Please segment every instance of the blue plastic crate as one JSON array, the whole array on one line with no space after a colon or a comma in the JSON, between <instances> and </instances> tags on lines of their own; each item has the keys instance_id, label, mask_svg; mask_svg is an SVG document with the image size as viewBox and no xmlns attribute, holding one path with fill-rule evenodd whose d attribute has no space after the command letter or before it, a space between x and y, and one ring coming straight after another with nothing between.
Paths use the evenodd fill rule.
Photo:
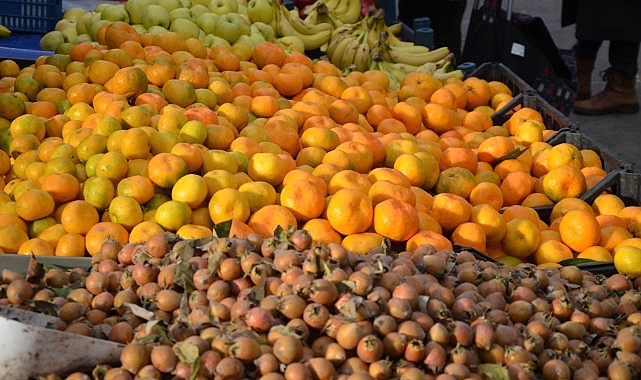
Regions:
<instances>
[{"instance_id":1,"label":"blue plastic crate","mask_svg":"<svg viewBox=\"0 0 641 380\"><path fill-rule=\"evenodd\" d=\"M0 23L13 31L20 32L26 32L45 33L54 29L57 22L62 17L62 0L0 0Z\"/></svg>"}]
</instances>

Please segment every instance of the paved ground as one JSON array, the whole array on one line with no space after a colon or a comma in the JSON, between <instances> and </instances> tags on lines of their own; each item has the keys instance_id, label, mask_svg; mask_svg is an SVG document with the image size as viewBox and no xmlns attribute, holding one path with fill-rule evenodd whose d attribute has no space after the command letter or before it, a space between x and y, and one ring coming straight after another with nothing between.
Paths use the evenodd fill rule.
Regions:
<instances>
[{"instance_id":1,"label":"paved ground","mask_svg":"<svg viewBox=\"0 0 641 380\"><path fill-rule=\"evenodd\" d=\"M641 114L621 115L589 116L572 114L568 117L579 125L580 131L591 137L602 144L612 153L628 163L635 165L637 171L641 166L641 149L639 145L641 141ZM559 49L571 49L575 42L574 26L561 27L561 13L559 0L540 0L536 1L514 0L513 11L539 16L544 20ZM604 87L604 83L599 74L609 67L607 56L607 42L600 50L593 75L593 90L600 90ZM470 14L474 1L468 0L467 8L462 28L464 37L467 29ZM641 84L637 84L637 95L641 97ZM641 56L638 63L641 68ZM507 5L507 0L502 2Z\"/></svg>"}]
</instances>

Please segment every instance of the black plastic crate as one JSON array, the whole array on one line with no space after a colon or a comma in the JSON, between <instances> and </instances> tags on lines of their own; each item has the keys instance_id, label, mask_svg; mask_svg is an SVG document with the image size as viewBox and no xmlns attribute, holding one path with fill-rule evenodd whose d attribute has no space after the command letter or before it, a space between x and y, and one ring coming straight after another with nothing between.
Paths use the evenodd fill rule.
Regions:
<instances>
[{"instance_id":1,"label":"black plastic crate","mask_svg":"<svg viewBox=\"0 0 641 380\"><path fill-rule=\"evenodd\" d=\"M578 269L589 271L590 273L602 275L608 277L618 273L613 263L607 262L589 262L575 265ZM496 263L500 265L497 261L487 256L475 249L470 247L457 245L453 246L455 253L466 251L469 252L478 260L491 262Z\"/></svg>"},{"instance_id":2,"label":"black plastic crate","mask_svg":"<svg viewBox=\"0 0 641 380\"><path fill-rule=\"evenodd\" d=\"M57 22L62 16L62 0L0 0L0 23L13 31L23 32L46 33L54 29Z\"/></svg>"}]
</instances>

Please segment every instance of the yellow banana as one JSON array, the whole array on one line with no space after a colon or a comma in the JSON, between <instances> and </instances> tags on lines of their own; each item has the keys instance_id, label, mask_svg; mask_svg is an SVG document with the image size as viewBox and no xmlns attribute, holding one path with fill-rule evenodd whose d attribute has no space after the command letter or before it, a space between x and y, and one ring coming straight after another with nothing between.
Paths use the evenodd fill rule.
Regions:
<instances>
[{"instance_id":1,"label":"yellow banana","mask_svg":"<svg viewBox=\"0 0 641 380\"><path fill-rule=\"evenodd\" d=\"M283 18L295 29L302 34L307 34L311 35L327 30L331 31L333 29L331 25L327 23L317 24L310 24L301 19L296 11L291 12L283 5L281 5L281 10Z\"/></svg>"},{"instance_id":2,"label":"yellow banana","mask_svg":"<svg viewBox=\"0 0 641 380\"><path fill-rule=\"evenodd\" d=\"M389 61L392 62L402 63L416 66L420 66L428 62L435 62L445 57L450 53L448 47L443 47L430 51L428 48L426 51L420 52L420 50L410 49L404 47L392 46L387 45L384 51Z\"/></svg>"},{"instance_id":3,"label":"yellow banana","mask_svg":"<svg viewBox=\"0 0 641 380\"><path fill-rule=\"evenodd\" d=\"M335 10L336 15L340 21L347 24L351 24L356 23L360 19L361 11L361 0L339 0L337 8Z\"/></svg>"},{"instance_id":4,"label":"yellow banana","mask_svg":"<svg viewBox=\"0 0 641 380\"><path fill-rule=\"evenodd\" d=\"M347 38L350 38L357 33L358 29L352 24L348 24L342 26L338 28L333 31L330 39L328 42L328 46L326 51L327 55L331 57L333 55L336 48L339 44Z\"/></svg>"},{"instance_id":5,"label":"yellow banana","mask_svg":"<svg viewBox=\"0 0 641 380\"><path fill-rule=\"evenodd\" d=\"M358 36L354 35L347 35L338 42L332 54L327 53L331 62L336 66L343 69L342 65L344 60L344 56L347 54L349 59L349 54L355 54L355 52L349 52L350 46L353 45L353 41L357 41Z\"/></svg>"},{"instance_id":6,"label":"yellow banana","mask_svg":"<svg viewBox=\"0 0 641 380\"><path fill-rule=\"evenodd\" d=\"M306 50L314 50L319 48L330 40L331 30L322 30L313 34L309 33L302 33L293 26L284 15L282 11L280 12L275 12L277 20L277 30L280 36L288 36L292 35L297 36L303 41ZM289 11L284 12L288 13Z\"/></svg>"},{"instance_id":7,"label":"yellow banana","mask_svg":"<svg viewBox=\"0 0 641 380\"><path fill-rule=\"evenodd\" d=\"M399 22L386 27L389 33L395 35L395 36L402 32L403 28L403 24Z\"/></svg>"},{"instance_id":8,"label":"yellow banana","mask_svg":"<svg viewBox=\"0 0 641 380\"><path fill-rule=\"evenodd\" d=\"M4 26L5 25L0 24L0 38L5 38L11 36L12 33L11 30Z\"/></svg>"},{"instance_id":9,"label":"yellow banana","mask_svg":"<svg viewBox=\"0 0 641 380\"><path fill-rule=\"evenodd\" d=\"M353 61L354 66L354 70L361 72L367 71L367 69L371 66L372 58L368 41L365 35L361 40L357 48Z\"/></svg>"},{"instance_id":10,"label":"yellow banana","mask_svg":"<svg viewBox=\"0 0 641 380\"><path fill-rule=\"evenodd\" d=\"M388 32L386 36L386 41L389 45L394 46L414 46L414 42L400 40L395 34Z\"/></svg>"}]
</instances>

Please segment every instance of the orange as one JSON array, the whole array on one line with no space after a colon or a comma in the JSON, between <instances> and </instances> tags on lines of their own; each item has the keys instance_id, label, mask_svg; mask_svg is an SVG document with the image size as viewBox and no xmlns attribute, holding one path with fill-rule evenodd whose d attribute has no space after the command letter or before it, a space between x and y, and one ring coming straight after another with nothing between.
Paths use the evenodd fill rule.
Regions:
<instances>
[{"instance_id":1,"label":"orange","mask_svg":"<svg viewBox=\"0 0 641 380\"><path fill-rule=\"evenodd\" d=\"M116 151L112 151L104 154L98 161L96 168L96 176L108 179L116 183L125 177L128 169L127 158L121 153Z\"/></svg>"},{"instance_id":2,"label":"orange","mask_svg":"<svg viewBox=\"0 0 641 380\"><path fill-rule=\"evenodd\" d=\"M476 153L472 149L463 147L447 147L442 153L439 159L439 166L441 170L444 170L453 167L459 167L464 168L473 173L475 173L478 163L478 159Z\"/></svg>"},{"instance_id":3,"label":"orange","mask_svg":"<svg viewBox=\"0 0 641 380\"><path fill-rule=\"evenodd\" d=\"M604 193L596 197L592 203L592 207L597 215L617 215L625 208L625 204L622 199L615 194Z\"/></svg>"},{"instance_id":4,"label":"orange","mask_svg":"<svg viewBox=\"0 0 641 380\"><path fill-rule=\"evenodd\" d=\"M60 222L67 233L75 233L83 235L87 233L92 226L99 222L99 215L97 210L88 202L84 200L76 200L66 203L60 216Z\"/></svg>"},{"instance_id":5,"label":"orange","mask_svg":"<svg viewBox=\"0 0 641 380\"><path fill-rule=\"evenodd\" d=\"M549 240L540 244L536 251L534 253L534 260L536 264L557 263L564 260L572 259L574 256L572 252L568 246L561 242L554 240Z\"/></svg>"},{"instance_id":6,"label":"orange","mask_svg":"<svg viewBox=\"0 0 641 380\"><path fill-rule=\"evenodd\" d=\"M486 236L485 231L482 226L473 222L465 222L456 227L452 233L451 240L453 244L474 249L482 253L486 252Z\"/></svg>"},{"instance_id":7,"label":"orange","mask_svg":"<svg viewBox=\"0 0 641 380\"><path fill-rule=\"evenodd\" d=\"M261 42L255 45L252 55L252 62L260 69L269 64L273 64L280 67L284 64L287 55L282 48L273 42L265 41L266 42Z\"/></svg>"},{"instance_id":8,"label":"orange","mask_svg":"<svg viewBox=\"0 0 641 380\"><path fill-rule=\"evenodd\" d=\"M538 192L533 192L527 196L521 203L521 205L529 207L537 207L555 205L545 194Z\"/></svg>"},{"instance_id":9,"label":"orange","mask_svg":"<svg viewBox=\"0 0 641 380\"><path fill-rule=\"evenodd\" d=\"M484 230L486 238L487 245L499 243L506 233L506 221L497 210L486 204L479 204L472 207L470 221L480 226Z\"/></svg>"},{"instance_id":10,"label":"orange","mask_svg":"<svg viewBox=\"0 0 641 380\"><path fill-rule=\"evenodd\" d=\"M274 153L255 153L249 161L247 169L247 172L252 179L256 181L264 181L274 186L276 186L280 184L285 176L286 172L286 168L285 163L281 157Z\"/></svg>"},{"instance_id":11,"label":"orange","mask_svg":"<svg viewBox=\"0 0 641 380\"><path fill-rule=\"evenodd\" d=\"M409 180L411 185L421 187L425 184L428 178L428 173L424 165L424 161L417 155L409 153L403 153L396 158L393 165L394 169L404 174Z\"/></svg>"},{"instance_id":12,"label":"orange","mask_svg":"<svg viewBox=\"0 0 641 380\"><path fill-rule=\"evenodd\" d=\"M52 196L46 191L41 189L33 188L27 190L16 198L16 213L23 219L27 221L33 221L50 215L54 210L55 206L55 202Z\"/></svg>"},{"instance_id":13,"label":"orange","mask_svg":"<svg viewBox=\"0 0 641 380\"><path fill-rule=\"evenodd\" d=\"M573 197L579 197L586 191L587 187L585 177L581 171L574 166L570 165L565 165L551 170L544 176L543 183L543 188L545 195L553 201L557 202L564 198Z\"/></svg>"},{"instance_id":14,"label":"orange","mask_svg":"<svg viewBox=\"0 0 641 380\"><path fill-rule=\"evenodd\" d=\"M440 193L452 193L466 199L468 198L474 188L477 184L474 174L467 169L460 167L450 167L440 172L435 188L437 194Z\"/></svg>"},{"instance_id":15,"label":"orange","mask_svg":"<svg viewBox=\"0 0 641 380\"><path fill-rule=\"evenodd\" d=\"M176 154L164 152L156 155L151 158L148 165L149 179L157 185L163 188L170 188L177 182L179 178L187 174L189 169L184 159Z\"/></svg>"},{"instance_id":16,"label":"orange","mask_svg":"<svg viewBox=\"0 0 641 380\"><path fill-rule=\"evenodd\" d=\"M321 187L307 180L295 180L295 181L285 184L282 189L279 196L279 204L289 209L299 222L303 222L320 216L325 208L325 201L326 191Z\"/></svg>"},{"instance_id":17,"label":"orange","mask_svg":"<svg viewBox=\"0 0 641 380\"><path fill-rule=\"evenodd\" d=\"M164 233L164 230L158 224L153 221L146 220L133 227L129 234L129 243L139 244L143 244L148 241L151 236L157 233Z\"/></svg>"},{"instance_id":18,"label":"orange","mask_svg":"<svg viewBox=\"0 0 641 380\"><path fill-rule=\"evenodd\" d=\"M641 254L641 248L628 246L626 246L615 250L614 257L614 265L618 272L634 279L641 275Z\"/></svg>"},{"instance_id":19,"label":"orange","mask_svg":"<svg viewBox=\"0 0 641 380\"><path fill-rule=\"evenodd\" d=\"M109 220L125 227L129 231L137 224L143 221L143 211L141 205L133 198L129 196L115 196L109 204L108 210Z\"/></svg>"},{"instance_id":20,"label":"orange","mask_svg":"<svg viewBox=\"0 0 641 380\"><path fill-rule=\"evenodd\" d=\"M368 191L368 195L371 201L374 206L387 199L396 199L407 203L412 206L415 206L416 202L416 196L409 186L405 186L385 180L378 180L371 185Z\"/></svg>"},{"instance_id":21,"label":"orange","mask_svg":"<svg viewBox=\"0 0 641 380\"><path fill-rule=\"evenodd\" d=\"M511 152L515 149L514 143L510 138L503 136L492 136L487 139L480 144L478 148L478 160L481 161L492 163L498 159Z\"/></svg>"},{"instance_id":22,"label":"orange","mask_svg":"<svg viewBox=\"0 0 641 380\"><path fill-rule=\"evenodd\" d=\"M372 184L369 180L367 174L359 173L353 170L342 170L332 176L331 177L328 184L328 190L329 194L335 194L338 190L346 188L357 190L367 194Z\"/></svg>"},{"instance_id":23,"label":"orange","mask_svg":"<svg viewBox=\"0 0 641 380\"><path fill-rule=\"evenodd\" d=\"M429 99L429 103L438 104L445 107L449 109L456 110L457 108L457 99L455 93L451 89L444 86L438 89L432 93Z\"/></svg>"},{"instance_id":24,"label":"orange","mask_svg":"<svg viewBox=\"0 0 641 380\"><path fill-rule=\"evenodd\" d=\"M282 228L286 229L290 226L297 226L296 217L286 208L279 205L267 205L253 213L249 218L247 224L250 228L264 238L269 237L274 235L274 232L279 225Z\"/></svg>"},{"instance_id":25,"label":"orange","mask_svg":"<svg viewBox=\"0 0 641 380\"><path fill-rule=\"evenodd\" d=\"M419 219L417 210L411 205L403 201L394 198L390 198L376 204L374 208L374 217L373 222L374 230L381 235L395 241L406 241L418 231L419 225ZM401 219L403 223L397 223Z\"/></svg>"},{"instance_id":26,"label":"orange","mask_svg":"<svg viewBox=\"0 0 641 380\"><path fill-rule=\"evenodd\" d=\"M536 251L538 247L540 239L539 226L530 220L517 218L511 220L506 223L506 232L504 236L501 240L501 245L507 254L519 258L525 258Z\"/></svg>"},{"instance_id":27,"label":"orange","mask_svg":"<svg viewBox=\"0 0 641 380\"><path fill-rule=\"evenodd\" d=\"M510 135L516 135L517 131L517 127L524 122L530 120L534 120L540 124L544 125L543 119L541 113L535 109L528 107L522 107L522 108L513 113L506 123L505 123L509 131Z\"/></svg>"},{"instance_id":28,"label":"orange","mask_svg":"<svg viewBox=\"0 0 641 380\"><path fill-rule=\"evenodd\" d=\"M118 182L116 189L118 196L129 196L135 199L139 204L143 204L152 199L155 190L153 182L149 178L142 175L135 175L124 178Z\"/></svg>"},{"instance_id":29,"label":"orange","mask_svg":"<svg viewBox=\"0 0 641 380\"><path fill-rule=\"evenodd\" d=\"M209 215L211 219L215 224L230 220L237 220L242 222L246 222L251 212L248 199L244 193L236 189L230 188L226 188L220 190L213 194L208 204Z\"/></svg>"},{"instance_id":30,"label":"orange","mask_svg":"<svg viewBox=\"0 0 641 380\"><path fill-rule=\"evenodd\" d=\"M133 99L139 95L147 91L148 87L148 82L143 70L137 67L133 66L131 67L127 67L121 68L114 73L113 75L104 85L105 90L118 95L122 95L129 99Z\"/></svg>"},{"instance_id":31,"label":"orange","mask_svg":"<svg viewBox=\"0 0 641 380\"><path fill-rule=\"evenodd\" d=\"M52 247L50 243L40 238L31 238L20 245L20 247L17 252L18 254L29 255L39 255L54 256L54 247Z\"/></svg>"},{"instance_id":32,"label":"orange","mask_svg":"<svg viewBox=\"0 0 641 380\"><path fill-rule=\"evenodd\" d=\"M559 232L564 243L574 251L580 252L589 247L594 245L598 245L601 237L600 227L597 220L592 213L576 210L572 210L563 216L559 225Z\"/></svg>"},{"instance_id":33,"label":"orange","mask_svg":"<svg viewBox=\"0 0 641 380\"><path fill-rule=\"evenodd\" d=\"M588 259L600 262L612 262L613 260L612 254L608 250L603 247L599 246L594 246L588 248L580 253L575 257L580 258Z\"/></svg>"},{"instance_id":34,"label":"orange","mask_svg":"<svg viewBox=\"0 0 641 380\"><path fill-rule=\"evenodd\" d=\"M471 129L474 131L485 131L493 125L491 117L485 113L477 110L473 110L468 112L463 119L463 126Z\"/></svg>"},{"instance_id":35,"label":"orange","mask_svg":"<svg viewBox=\"0 0 641 380\"><path fill-rule=\"evenodd\" d=\"M114 184L109 179L102 177L89 177L84 183L82 189L83 198L99 211L106 209L111 201L116 195L116 190Z\"/></svg>"},{"instance_id":36,"label":"orange","mask_svg":"<svg viewBox=\"0 0 641 380\"><path fill-rule=\"evenodd\" d=\"M367 254L372 248L379 247L382 245L384 238L383 236L377 233L373 232L364 232L362 233L357 233L348 235L343 238L341 242L341 246L345 248L349 252L355 254Z\"/></svg>"},{"instance_id":37,"label":"orange","mask_svg":"<svg viewBox=\"0 0 641 380\"><path fill-rule=\"evenodd\" d=\"M113 222L99 222L90 229L85 236L85 248L88 253L93 256L99 251L103 243L109 239L113 239L123 244L128 243L129 232L121 225Z\"/></svg>"},{"instance_id":38,"label":"orange","mask_svg":"<svg viewBox=\"0 0 641 380\"><path fill-rule=\"evenodd\" d=\"M429 215L436 219L442 227L444 231L450 232L454 230L458 225L469 221L472 213L472 207L465 198L455 194L449 193L439 193L434 196L432 206L429 211Z\"/></svg>"},{"instance_id":39,"label":"orange","mask_svg":"<svg viewBox=\"0 0 641 380\"><path fill-rule=\"evenodd\" d=\"M332 195L327 206L327 219L332 227L341 234L346 235L363 232L369 228L373 219L373 205L368 195L357 190L349 189L341 189Z\"/></svg>"},{"instance_id":40,"label":"orange","mask_svg":"<svg viewBox=\"0 0 641 380\"><path fill-rule=\"evenodd\" d=\"M340 143L338 135L331 129L326 128L322 127L310 127L303 132L300 138L303 147L317 147L323 149L328 152L336 148Z\"/></svg>"},{"instance_id":41,"label":"orange","mask_svg":"<svg viewBox=\"0 0 641 380\"><path fill-rule=\"evenodd\" d=\"M600 168L604 167L603 166L599 153L592 149L581 149L580 152L583 160L584 166L585 167L590 167L592 166Z\"/></svg>"},{"instance_id":42,"label":"orange","mask_svg":"<svg viewBox=\"0 0 641 380\"><path fill-rule=\"evenodd\" d=\"M452 130L455 126L460 125L462 120L461 116L454 111L442 105L434 103L427 103L422 110L421 114L424 125L428 128L439 134Z\"/></svg>"},{"instance_id":43,"label":"orange","mask_svg":"<svg viewBox=\"0 0 641 380\"><path fill-rule=\"evenodd\" d=\"M43 176L39 179L42 185L42 189L48 192L56 203L63 203L76 199L80 193L81 188L79 180L73 175L66 173L52 173Z\"/></svg>"},{"instance_id":44,"label":"orange","mask_svg":"<svg viewBox=\"0 0 641 380\"><path fill-rule=\"evenodd\" d=\"M610 252L622 241L633 237L632 233L629 232L626 228L619 226L613 225L613 226L600 227L600 236L599 245L605 248Z\"/></svg>"},{"instance_id":45,"label":"orange","mask_svg":"<svg viewBox=\"0 0 641 380\"><path fill-rule=\"evenodd\" d=\"M332 243L341 244L342 238L340 234L335 230L331 226L329 222L325 219L317 218L306 221L302 228L311 234L312 238L313 245L321 244L325 244Z\"/></svg>"},{"instance_id":46,"label":"orange","mask_svg":"<svg viewBox=\"0 0 641 380\"><path fill-rule=\"evenodd\" d=\"M403 123L407 132L414 134L418 133L421 129L423 125L421 110L407 102L402 101L397 103L392 107L391 112L392 116Z\"/></svg>"},{"instance_id":47,"label":"orange","mask_svg":"<svg viewBox=\"0 0 641 380\"><path fill-rule=\"evenodd\" d=\"M554 220L559 217L564 216L568 212L572 210L579 210L587 212L594 213L592 207L587 202L580 198L564 198L554 204L550 214L550 220Z\"/></svg>"},{"instance_id":48,"label":"orange","mask_svg":"<svg viewBox=\"0 0 641 380\"><path fill-rule=\"evenodd\" d=\"M503 208L502 217L507 222L514 219L526 219L532 221L533 223L538 224L540 220L540 218L536 210L532 208L519 205L512 205Z\"/></svg>"},{"instance_id":49,"label":"orange","mask_svg":"<svg viewBox=\"0 0 641 380\"><path fill-rule=\"evenodd\" d=\"M22 244L29 240L29 237L27 233L18 227L14 226L8 226L0 228L0 248L1 252L6 253L17 253L19 249Z\"/></svg>"},{"instance_id":50,"label":"orange","mask_svg":"<svg viewBox=\"0 0 641 380\"><path fill-rule=\"evenodd\" d=\"M172 188L171 193L172 199L184 202L194 209L201 205L207 196L208 192L207 182L201 176L194 174L188 174L178 179Z\"/></svg>"},{"instance_id":51,"label":"orange","mask_svg":"<svg viewBox=\"0 0 641 380\"><path fill-rule=\"evenodd\" d=\"M271 142L275 143L284 151L288 153L293 157L295 157L301 147L296 122L287 116L275 116L270 118L269 118L265 124L264 129Z\"/></svg>"},{"instance_id":52,"label":"orange","mask_svg":"<svg viewBox=\"0 0 641 380\"><path fill-rule=\"evenodd\" d=\"M503 194L503 201L505 206L520 204L534 189L534 178L528 173L516 171L508 174L501 183L500 188Z\"/></svg>"},{"instance_id":53,"label":"orange","mask_svg":"<svg viewBox=\"0 0 641 380\"><path fill-rule=\"evenodd\" d=\"M189 223L191 218L192 210L186 203L174 200L168 200L158 206L154 215L154 221L164 229L168 231L175 232L182 226Z\"/></svg>"},{"instance_id":54,"label":"orange","mask_svg":"<svg viewBox=\"0 0 641 380\"><path fill-rule=\"evenodd\" d=\"M466 96L467 102L466 107L469 109L473 109L480 106L488 105L492 96L490 87L486 80L477 77L469 77L463 81L463 85L467 90Z\"/></svg>"},{"instance_id":55,"label":"orange","mask_svg":"<svg viewBox=\"0 0 641 380\"><path fill-rule=\"evenodd\" d=\"M583 168L583 157L579 149L575 145L568 143L561 143L550 148L548 159L548 168L551 170L568 165L580 170Z\"/></svg>"},{"instance_id":56,"label":"orange","mask_svg":"<svg viewBox=\"0 0 641 380\"><path fill-rule=\"evenodd\" d=\"M420 245L428 244L434 247L438 251L449 249L453 249L451 241L441 234L437 232L433 231L426 230L422 230L413 235L406 243L406 250L412 252L416 250Z\"/></svg>"},{"instance_id":57,"label":"orange","mask_svg":"<svg viewBox=\"0 0 641 380\"><path fill-rule=\"evenodd\" d=\"M494 171L499 177L502 180L510 173L518 171L530 174L529 168L525 164L520 161L516 159L507 159L500 162L494 166Z\"/></svg>"},{"instance_id":58,"label":"orange","mask_svg":"<svg viewBox=\"0 0 641 380\"><path fill-rule=\"evenodd\" d=\"M503 193L498 185L490 182L480 182L473 187L469 194L469 201L472 206L475 206L481 204L487 204L494 208L494 209L499 210L503 205Z\"/></svg>"},{"instance_id":59,"label":"orange","mask_svg":"<svg viewBox=\"0 0 641 380\"><path fill-rule=\"evenodd\" d=\"M196 101L196 92L194 86L188 81L181 79L169 79L162 85L162 92L169 103L175 104L181 107L187 107Z\"/></svg>"}]
</instances>

